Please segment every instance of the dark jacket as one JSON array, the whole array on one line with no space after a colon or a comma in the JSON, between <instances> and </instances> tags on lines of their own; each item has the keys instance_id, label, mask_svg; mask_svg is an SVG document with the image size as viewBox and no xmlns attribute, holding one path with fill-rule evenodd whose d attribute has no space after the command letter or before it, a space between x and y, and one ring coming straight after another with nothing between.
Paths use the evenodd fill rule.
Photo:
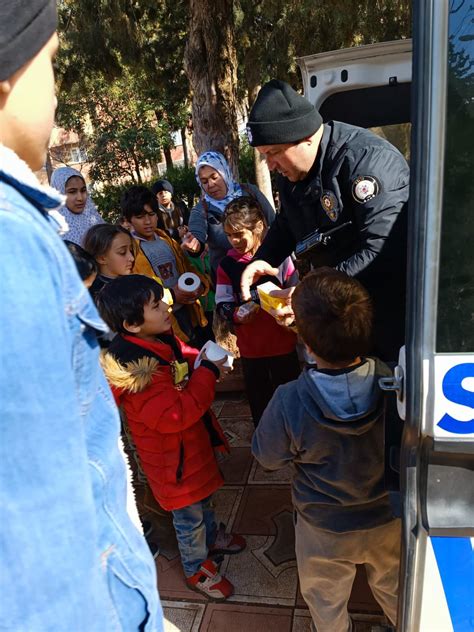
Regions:
<instances>
[{"instance_id":1,"label":"dark jacket","mask_svg":"<svg viewBox=\"0 0 474 632\"><path fill-rule=\"evenodd\" d=\"M369 291L374 301L376 311L375 336L378 353L388 360L398 356L398 348L403 344L406 271L406 211L409 189L409 168L404 158L392 144L367 130L335 121L325 124L316 161L305 179L294 184L280 175L279 184L281 209L254 259L264 259L276 267L309 235L316 231L325 232L351 222L348 226L335 233L327 246L319 245L309 251L307 256L313 267L329 265L359 279ZM376 194L363 201L356 184L367 179Z\"/></svg>"},{"instance_id":2,"label":"dark jacket","mask_svg":"<svg viewBox=\"0 0 474 632\"><path fill-rule=\"evenodd\" d=\"M228 450L228 444L218 423L210 408L214 398L216 380L220 371L211 363L205 360L196 370L192 371L198 351L186 345L172 335L163 335L154 342L148 342L132 336L117 335L102 358L103 367L118 405L123 407L132 437L153 494L163 508L168 510L179 509L204 499L222 486L223 482L214 453L214 449ZM186 385L174 385L174 361L183 359L187 361L192 372Z\"/></svg>"},{"instance_id":3,"label":"dark jacket","mask_svg":"<svg viewBox=\"0 0 474 632\"><path fill-rule=\"evenodd\" d=\"M200 242L202 246L208 243L210 257L211 267L214 273L216 272L221 259L225 256L230 247L230 245L222 224L222 219L223 213L218 207L208 203L204 200L200 200L196 206L191 210L189 221L189 230ZM275 212L272 206L263 193L254 185L248 183L240 185L244 195L248 195L254 197L260 204L268 225L270 226L274 220Z\"/></svg>"},{"instance_id":4,"label":"dark jacket","mask_svg":"<svg viewBox=\"0 0 474 632\"><path fill-rule=\"evenodd\" d=\"M263 415L252 440L252 452L264 468L277 469L289 463L293 464L292 496L295 509L318 528L334 532L343 532L367 529L386 523L393 519L388 496L384 488L384 449L383 445L384 397L378 386L378 377L390 375L388 367L378 360L369 357L357 367L337 372L324 372L313 369L305 370L298 379L278 388Z\"/></svg>"},{"instance_id":5,"label":"dark jacket","mask_svg":"<svg viewBox=\"0 0 474 632\"><path fill-rule=\"evenodd\" d=\"M158 206L159 210L158 221L158 227L167 232L170 237L179 242L181 241L178 228L182 226L187 226L190 213L185 203L180 200L173 200L171 208L167 209L160 204Z\"/></svg>"}]
</instances>

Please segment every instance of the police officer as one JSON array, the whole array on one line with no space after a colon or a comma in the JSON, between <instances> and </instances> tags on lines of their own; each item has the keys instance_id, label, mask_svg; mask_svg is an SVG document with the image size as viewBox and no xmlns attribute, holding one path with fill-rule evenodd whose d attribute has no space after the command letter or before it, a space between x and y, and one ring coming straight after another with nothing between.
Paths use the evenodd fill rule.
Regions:
<instances>
[{"instance_id":1,"label":"police officer","mask_svg":"<svg viewBox=\"0 0 474 632\"><path fill-rule=\"evenodd\" d=\"M298 257L306 259L312 267L331 266L359 279L371 293L375 309L375 353L386 360L397 360L399 347L404 343L406 257L406 211L409 188L409 168L404 158L392 144L367 130L336 121L322 122L321 116L311 103L292 89L287 83L272 79L262 87L250 112L247 131L250 144L266 157L269 168L279 172L278 186L280 195L281 209L253 260L242 276L242 296L248 299L250 286L294 251Z\"/></svg>"}]
</instances>

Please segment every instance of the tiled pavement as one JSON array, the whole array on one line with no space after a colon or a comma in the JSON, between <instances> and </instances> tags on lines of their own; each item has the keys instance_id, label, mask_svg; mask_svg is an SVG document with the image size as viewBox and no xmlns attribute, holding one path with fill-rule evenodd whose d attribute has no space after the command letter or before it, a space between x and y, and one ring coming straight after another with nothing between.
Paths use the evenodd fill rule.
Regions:
<instances>
[{"instance_id":1,"label":"tiled pavement","mask_svg":"<svg viewBox=\"0 0 474 632\"><path fill-rule=\"evenodd\" d=\"M152 503L139 502L154 526L152 539L158 543L160 551L157 561L158 583L166 621L165 632L308 632L310 628L309 614L299 591L294 550L294 536L288 471L265 472L253 459L249 450L253 427L247 403L243 394L221 395L213 406L232 448L231 455L220 463L226 483L214 496L217 518L227 525L227 529L246 536L247 547L241 554L224 557L221 570L235 586L235 594L225 603L214 603L186 588L173 529L169 516L150 512ZM350 609L356 622L356 632L369 632L371 625L384 621L362 573L357 574L350 603Z\"/></svg>"}]
</instances>

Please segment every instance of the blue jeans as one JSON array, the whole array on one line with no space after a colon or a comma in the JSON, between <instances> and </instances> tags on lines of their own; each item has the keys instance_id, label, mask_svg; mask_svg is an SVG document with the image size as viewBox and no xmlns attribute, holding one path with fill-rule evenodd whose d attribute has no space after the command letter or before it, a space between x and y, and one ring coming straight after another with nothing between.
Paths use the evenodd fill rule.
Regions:
<instances>
[{"instance_id":1,"label":"blue jeans","mask_svg":"<svg viewBox=\"0 0 474 632\"><path fill-rule=\"evenodd\" d=\"M215 541L217 533L217 528L214 511L212 506L211 495L201 501L177 510L172 511L173 517L173 521L184 571L186 577L190 577L198 571L201 565L208 557L208 549Z\"/></svg>"}]
</instances>

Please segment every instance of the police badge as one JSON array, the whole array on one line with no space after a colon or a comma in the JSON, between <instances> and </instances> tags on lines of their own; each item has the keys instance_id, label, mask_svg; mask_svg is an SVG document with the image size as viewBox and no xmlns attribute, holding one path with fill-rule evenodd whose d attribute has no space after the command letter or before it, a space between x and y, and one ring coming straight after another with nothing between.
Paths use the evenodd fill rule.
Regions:
<instances>
[{"instance_id":1,"label":"police badge","mask_svg":"<svg viewBox=\"0 0 474 632\"><path fill-rule=\"evenodd\" d=\"M352 188L352 195L355 201L363 204L372 199L379 193L380 187L376 178L371 176L359 176L353 181Z\"/></svg>"},{"instance_id":2,"label":"police badge","mask_svg":"<svg viewBox=\"0 0 474 632\"><path fill-rule=\"evenodd\" d=\"M322 193L320 200L321 204L329 219L333 222L337 221L339 215L339 211L337 199L335 195L332 191L327 190Z\"/></svg>"}]
</instances>

